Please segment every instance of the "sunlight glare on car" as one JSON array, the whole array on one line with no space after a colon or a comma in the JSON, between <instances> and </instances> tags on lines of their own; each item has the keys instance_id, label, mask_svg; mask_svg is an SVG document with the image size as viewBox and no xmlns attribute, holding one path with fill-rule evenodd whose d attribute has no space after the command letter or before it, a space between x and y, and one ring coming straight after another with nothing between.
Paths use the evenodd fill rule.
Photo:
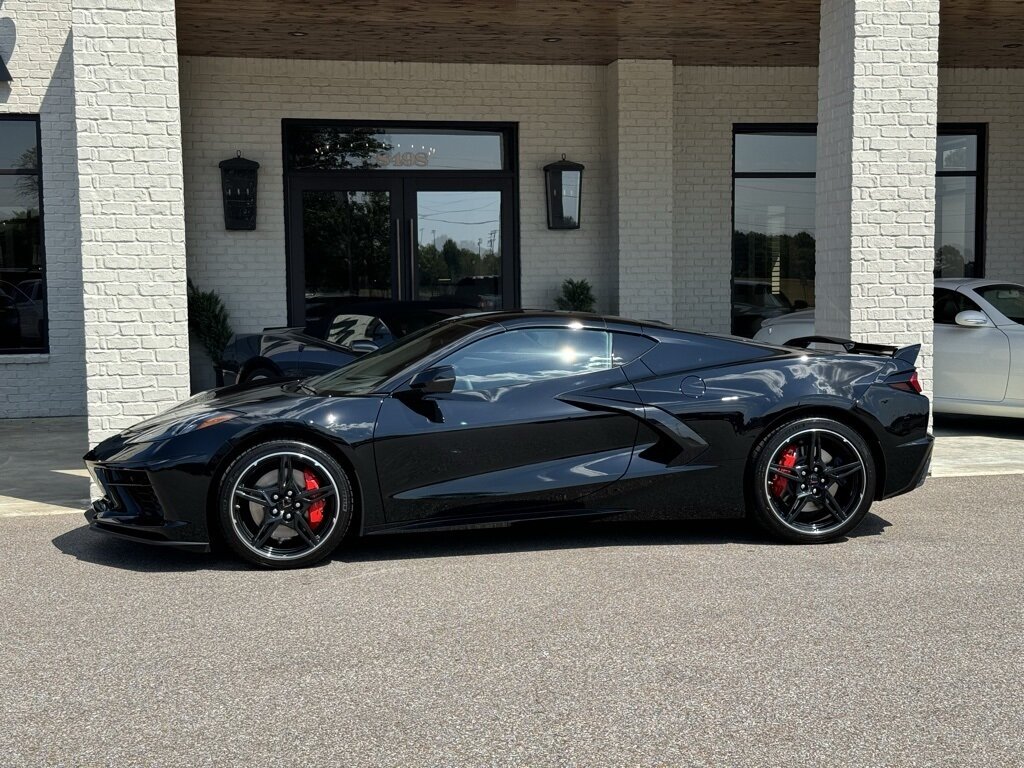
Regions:
<instances>
[{"instance_id":1,"label":"sunlight glare on car","mask_svg":"<svg viewBox=\"0 0 1024 768\"><path fill-rule=\"evenodd\" d=\"M569 364L576 362L579 354L570 346L565 346L560 350L559 355L562 362Z\"/></svg>"}]
</instances>

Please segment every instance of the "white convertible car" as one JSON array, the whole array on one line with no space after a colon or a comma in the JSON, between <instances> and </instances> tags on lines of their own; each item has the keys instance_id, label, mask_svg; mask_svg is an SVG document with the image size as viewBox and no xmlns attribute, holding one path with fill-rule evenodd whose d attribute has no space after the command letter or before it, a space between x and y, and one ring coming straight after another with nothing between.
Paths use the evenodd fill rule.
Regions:
<instances>
[{"instance_id":1,"label":"white convertible car","mask_svg":"<svg viewBox=\"0 0 1024 768\"><path fill-rule=\"evenodd\" d=\"M969 278L935 279L934 306L934 411L941 413L1024 417L1024 286L996 280ZM754 339L784 346L790 340L814 335L814 315L812 309L765 320Z\"/></svg>"}]
</instances>

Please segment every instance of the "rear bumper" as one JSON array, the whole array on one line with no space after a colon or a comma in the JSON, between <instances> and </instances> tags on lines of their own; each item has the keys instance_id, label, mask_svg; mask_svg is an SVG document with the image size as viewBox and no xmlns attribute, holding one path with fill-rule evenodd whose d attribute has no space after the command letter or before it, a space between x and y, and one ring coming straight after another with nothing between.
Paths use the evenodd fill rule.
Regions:
<instances>
[{"instance_id":1,"label":"rear bumper","mask_svg":"<svg viewBox=\"0 0 1024 768\"><path fill-rule=\"evenodd\" d=\"M934 438L930 433L925 436L892 449L886 459L886 478L885 487L880 498L885 499L907 493L923 485L928 475L934 443Z\"/></svg>"}]
</instances>

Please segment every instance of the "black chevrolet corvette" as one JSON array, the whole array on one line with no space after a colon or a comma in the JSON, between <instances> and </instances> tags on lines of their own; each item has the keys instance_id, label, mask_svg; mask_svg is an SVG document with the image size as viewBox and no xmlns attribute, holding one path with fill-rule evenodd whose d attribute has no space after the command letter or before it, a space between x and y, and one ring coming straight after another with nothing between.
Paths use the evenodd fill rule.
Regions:
<instances>
[{"instance_id":1,"label":"black chevrolet corvette","mask_svg":"<svg viewBox=\"0 0 1024 768\"><path fill-rule=\"evenodd\" d=\"M430 326L326 375L283 383L257 382L204 393L99 444L84 460L105 494L86 514L93 529L157 544L205 550L219 540L252 563L274 567L304 566L326 557L350 530L361 534L549 518L699 518L751 516L775 536L800 543L838 539L858 525L874 500L906 493L924 482L932 446L928 399L920 394L915 368L916 346L900 350L847 343L840 352L777 347L736 338L678 331L658 324L551 312L515 311L463 316Z\"/></svg>"}]
</instances>

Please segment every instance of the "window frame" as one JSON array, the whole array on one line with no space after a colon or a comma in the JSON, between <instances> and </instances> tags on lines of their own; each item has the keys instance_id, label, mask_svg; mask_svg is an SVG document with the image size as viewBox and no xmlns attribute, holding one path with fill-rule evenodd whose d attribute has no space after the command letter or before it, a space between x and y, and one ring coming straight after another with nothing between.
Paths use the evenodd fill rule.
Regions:
<instances>
[{"instance_id":1,"label":"window frame","mask_svg":"<svg viewBox=\"0 0 1024 768\"><path fill-rule=\"evenodd\" d=\"M0 127L3 122L12 121L24 122L29 121L35 123L36 157L36 166L34 170L0 168L0 176L35 176L37 180L38 202L39 249L41 273L40 277L43 287L43 294L41 315L43 327L43 332L40 346L0 347L0 356L50 354L49 335L49 302L48 277L45 228L44 193L43 177L44 173L44 162L41 137L41 122L39 114L19 113L2 113L0 117Z\"/></svg>"},{"instance_id":2,"label":"window frame","mask_svg":"<svg viewBox=\"0 0 1024 768\"><path fill-rule=\"evenodd\" d=\"M731 326L736 292L735 256L733 243L736 230L736 180L761 178L774 179L790 178L795 179L816 179L816 172L797 171L781 172L745 172L736 170L736 144L738 136L753 134L791 133L817 136L818 123L814 122L800 123L771 122L767 123L733 123L731 158L730 232L729 251L730 268L729 299L730 325ZM817 253L816 236L815 231L815 263ZM730 333L735 331L730 327Z\"/></svg>"},{"instance_id":3,"label":"window frame","mask_svg":"<svg viewBox=\"0 0 1024 768\"><path fill-rule=\"evenodd\" d=\"M986 245L987 161L987 123L938 123L937 128L937 136L964 135L975 135L977 142L977 154L974 171L935 171L935 177L975 178L974 264L972 278L985 278L986 268L985 249ZM932 230L937 234L937 220ZM932 247L936 252L937 238Z\"/></svg>"}]
</instances>

